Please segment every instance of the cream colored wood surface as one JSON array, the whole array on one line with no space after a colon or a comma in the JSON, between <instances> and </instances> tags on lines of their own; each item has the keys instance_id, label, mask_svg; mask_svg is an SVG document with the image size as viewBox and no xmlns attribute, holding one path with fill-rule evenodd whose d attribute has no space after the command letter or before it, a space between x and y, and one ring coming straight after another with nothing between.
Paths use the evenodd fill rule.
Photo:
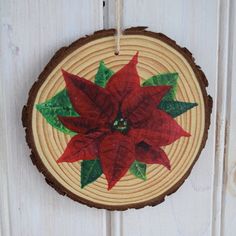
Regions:
<instances>
[{"instance_id":1,"label":"cream colored wood surface","mask_svg":"<svg viewBox=\"0 0 236 236\"><path fill-rule=\"evenodd\" d=\"M236 232L236 220L235 209L236 205L235 162L235 140L236 98L234 92L236 88L235 79L235 17L236 9L234 0L133 0L124 0L123 13L123 27L142 25L149 26L150 30L163 32L175 40L182 46L186 46L194 55L197 62L205 72L210 84L208 90L214 100L214 105L209 138L206 147L188 179L179 190L162 204L154 208L148 207L141 210L131 210L121 213L109 213L103 210L90 209L58 194L44 182L43 177L32 164L29 158L29 152L24 139L24 132L20 120L22 107L26 100L28 91L35 79L56 50L61 47L70 43L81 36L91 33L95 30L114 26L114 0L105 1L107 5L102 9L102 0L1 0L0 5L0 70L1 74L0 83L1 88L0 113L0 232L2 236L75 235L130 236L134 235L149 236L198 236L234 236Z\"/></svg>"}]
</instances>

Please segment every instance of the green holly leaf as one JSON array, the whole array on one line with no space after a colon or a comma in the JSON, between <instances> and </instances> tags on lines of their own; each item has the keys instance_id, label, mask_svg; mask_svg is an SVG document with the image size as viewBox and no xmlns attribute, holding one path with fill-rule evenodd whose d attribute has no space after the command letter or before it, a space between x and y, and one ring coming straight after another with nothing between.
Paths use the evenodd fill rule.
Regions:
<instances>
[{"instance_id":1,"label":"green holly leaf","mask_svg":"<svg viewBox=\"0 0 236 236\"><path fill-rule=\"evenodd\" d=\"M197 103L192 103L176 101L161 101L158 107L159 109L163 110L174 118L184 113L188 110L198 105Z\"/></svg>"},{"instance_id":2,"label":"green holly leaf","mask_svg":"<svg viewBox=\"0 0 236 236\"><path fill-rule=\"evenodd\" d=\"M95 84L100 85L98 86L105 87L106 85L106 84L110 78L114 73L114 72L106 67L103 61L101 61L97 72L95 76Z\"/></svg>"},{"instance_id":3,"label":"green holly leaf","mask_svg":"<svg viewBox=\"0 0 236 236\"><path fill-rule=\"evenodd\" d=\"M43 103L39 104L36 105L36 109L41 113L48 123L54 127L55 128L66 134L73 135L77 134L68 129L62 124L58 118L58 115L63 116L79 116L74 110L69 98L66 90L64 89L55 95L55 96Z\"/></svg>"},{"instance_id":4,"label":"green holly leaf","mask_svg":"<svg viewBox=\"0 0 236 236\"><path fill-rule=\"evenodd\" d=\"M93 160L86 160L82 161L81 166L81 188L83 188L87 185L93 182L102 175L102 171L100 163L101 162L97 159Z\"/></svg>"},{"instance_id":5,"label":"green holly leaf","mask_svg":"<svg viewBox=\"0 0 236 236\"><path fill-rule=\"evenodd\" d=\"M153 76L147 80L143 83L143 86L153 86L168 85L172 86L172 87L168 93L163 97L163 100L167 101L171 101L175 99L176 92L177 88L177 83L178 77L179 79L178 73L164 73L160 74Z\"/></svg>"},{"instance_id":6,"label":"green holly leaf","mask_svg":"<svg viewBox=\"0 0 236 236\"><path fill-rule=\"evenodd\" d=\"M131 173L138 178L143 179L141 180L146 180L146 164L142 163L138 161L134 161L129 170L130 170Z\"/></svg>"}]
</instances>

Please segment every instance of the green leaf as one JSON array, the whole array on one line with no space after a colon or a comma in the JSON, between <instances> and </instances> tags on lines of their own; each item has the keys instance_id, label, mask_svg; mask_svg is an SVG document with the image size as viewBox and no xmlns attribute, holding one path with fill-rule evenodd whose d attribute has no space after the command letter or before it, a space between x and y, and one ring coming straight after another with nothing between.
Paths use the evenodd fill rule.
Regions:
<instances>
[{"instance_id":1,"label":"green leaf","mask_svg":"<svg viewBox=\"0 0 236 236\"><path fill-rule=\"evenodd\" d=\"M81 187L83 188L87 185L93 182L102 175L102 171L100 163L101 162L97 159L93 160L86 160L82 161L81 166Z\"/></svg>"},{"instance_id":2,"label":"green leaf","mask_svg":"<svg viewBox=\"0 0 236 236\"><path fill-rule=\"evenodd\" d=\"M95 76L95 84L100 85L98 86L105 87L106 85L106 84L110 78L114 73L114 72L106 67L103 61L101 61L96 75Z\"/></svg>"},{"instance_id":3,"label":"green leaf","mask_svg":"<svg viewBox=\"0 0 236 236\"><path fill-rule=\"evenodd\" d=\"M66 89L64 89L55 95L55 96L43 103L39 104L36 105L36 109L40 112L49 124L60 131L70 135L74 135L77 134L68 129L59 121L58 116L58 115L63 116L79 116L75 111L73 108L67 93Z\"/></svg>"},{"instance_id":4,"label":"green leaf","mask_svg":"<svg viewBox=\"0 0 236 236\"><path fill-rule=\"evenodd\" d=\"M163 100L168 101L174 100L175 98L177 87L178 73L164 73L160 74L153 76L147 80L143 83L143 86L153 86L168 85L172 86L172 87L168 93L164 96Z\"/></svg>"},{"instance_id":5,"label":"green leaf","mask_svg":"<svg viewBox=\"0 0 236 236\"><path fill-rule=\"evenodd\" d=\"M43 103L39 104L36 105L37 110L43 115L47 122L60 131L70 135L75 135L76 133L68 129L59 121L58 116L58 115L65 116L79 116L74 110L67 93L66 89L63 89L63 90L56 94L55 96ZM106 84L108 80L114 73L114 72L106 67L103 61L101 61L96 75L95 78L95 83L100 86L105 87Z\"/></svg>"},{"instance_id":6,"label":"green leaf","mask_svg":"<svg viewBox=\"0 0 236 236\"><path fill-rule=\"evenodd\" d=\"M146 180L146 164L142 163L138 161L134 161L130 168L130 172L135 176L138 178L143 179L141 180Z\"/></svg>"},{"instance_id":7,"label":"green leaf","mask_svg":"<svg viewBox=\"0 0 236 236\"><path fill-rule=\"evenodd\" d=\"M162 110L163 110L174 118L184 113L188 110L198 105L197 103L192 103L176 101L161 101L158 107L159 108Z\"/></svg>"}]
</instances>

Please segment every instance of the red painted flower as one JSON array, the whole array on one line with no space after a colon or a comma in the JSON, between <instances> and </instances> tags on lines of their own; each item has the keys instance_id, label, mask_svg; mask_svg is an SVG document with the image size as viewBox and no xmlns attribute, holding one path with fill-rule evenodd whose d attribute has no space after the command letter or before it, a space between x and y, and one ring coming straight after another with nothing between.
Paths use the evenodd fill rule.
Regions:
<instances>
[{"instance_id":1,"label":"red painted flower","mask_svg":"<svg viewBox=\"0 0 236 236\"><path fill-rule=\"evenodd\" d=\"M141 87L139 78L136 67L138 56L138 52L130 62L112 76L108 82L105 89L87 80L76 75L71 74L65 71L63 73L69 97L74 108L81 117L59 117L60 121L69 129L77 133L69 142L63 154L57 162L73 162L81 160L91 160L99 158L103 172L108 182L108 190L112 188L126 173L135 160L149 164L159 163L170 169L170 163L167 156L161 147L171 144L182 136L191 136L182 129L172 117L157 107L163 97L169 90L171 86L157 86Z\"/></svg>"}]
</instances>

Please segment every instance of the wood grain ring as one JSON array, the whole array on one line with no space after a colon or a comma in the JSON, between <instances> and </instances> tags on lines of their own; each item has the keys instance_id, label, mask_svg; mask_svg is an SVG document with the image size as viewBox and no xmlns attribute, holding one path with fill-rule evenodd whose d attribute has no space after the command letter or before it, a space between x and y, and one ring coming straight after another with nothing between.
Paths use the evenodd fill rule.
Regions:
<instances>
[{"instance_id":1,"label":"wood grain ring","mask_svg":"<svg viewBox=\"0 0 236 236\"><path fill-rule=\"evenodd\" d=\"M121 51L119 56L114 56L114 29L98 31L92 35L79 39L68 47L61 48L53 57L30 90L27 105L23 107L22 118L23 126L26 127L26 140L32 151L31 158L38 170L44 174L46 181L62 195L66 195L72 199L92 207L103 208L110 210L125 210L129 208L140 208L148 205L153 206L163 201L167 195L171 194L178 189L189 175L193 166L205 145L207 137L212 107L212 99L207 94L206 89L208 82L200 67L195 64L192 55L186 48L182 48L173 41L163 34L146 31L144 26L125 29L121 38ZM199 106L176 118L179 124L193 135L189 138L182 138L165 148L171 161L172 170L168 171L163 166L149 165L147 173L147 181L142 181L127 173L112 190L106 191L106 181L103 175L96 181L83 189L80 188L80 163L65 163L58 165L55 161L62 153L70 137L52 128L34 108L35 104L42 102L50 98L64 87L64 82L60 70L62 68L91 80L93 79L97 69L99 61L103 60L108 67L116 71L124 65L136 51L139 51L138 71L142 80L146 79L155 74L162 72L178 72L180 76L177 97L178 101L197 102Z\"/></svg>"}]
</instances>

